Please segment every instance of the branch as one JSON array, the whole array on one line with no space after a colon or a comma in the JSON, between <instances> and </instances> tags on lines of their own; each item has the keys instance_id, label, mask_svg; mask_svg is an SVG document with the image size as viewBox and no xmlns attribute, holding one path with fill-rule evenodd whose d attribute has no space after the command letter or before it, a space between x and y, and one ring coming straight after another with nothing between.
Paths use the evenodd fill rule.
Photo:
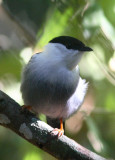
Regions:
<instances>
[{"instance_id":1,"label":"branch","mask_svg":"<svg viewBox=\"0 0 115 160\"><path fill-rule=\"evenodd\" d=\"M10 129L20 136L28 141L34 145L40 148L49 153L55 157L59 159L65 160L106 160L106 159L94 153L83 147L74 141L69 138L65 136L63 136L57 139L57 138L52 135L51 136L51 131L54 129L48 125L44 122L40 121L34 114L27 111L22 110L21 106L12 99L7 95L1 91L0 92L0 125L1 125Z\"/></svg>"}]
</instances>

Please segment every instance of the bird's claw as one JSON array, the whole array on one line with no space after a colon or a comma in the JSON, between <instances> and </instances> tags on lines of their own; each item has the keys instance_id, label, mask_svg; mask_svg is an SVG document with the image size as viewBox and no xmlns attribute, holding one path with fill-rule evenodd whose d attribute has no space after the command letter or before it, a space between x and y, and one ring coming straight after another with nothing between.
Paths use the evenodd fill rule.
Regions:
<instances>
[{"instance_id":1,"label":"bird's claw","mask_svg":"<svg viewBox=\"0 0 115 160\"><path fill-rule=\"evenodd\" d=\"M64 130L62 129L55 128L51 133L52 135L60 137L64 134Z\"/></svg>"},{"instance_id":2,"label":"bird's claw","mask_svg":"<svg viewBox=\"0 0 115 160\"><path fill-rule=\"evenodd\" d=\"M22 106L23 110L26 109L30 111L32 108L33 107L29 106L24 105Z\"/></svg>"}]
</instances>

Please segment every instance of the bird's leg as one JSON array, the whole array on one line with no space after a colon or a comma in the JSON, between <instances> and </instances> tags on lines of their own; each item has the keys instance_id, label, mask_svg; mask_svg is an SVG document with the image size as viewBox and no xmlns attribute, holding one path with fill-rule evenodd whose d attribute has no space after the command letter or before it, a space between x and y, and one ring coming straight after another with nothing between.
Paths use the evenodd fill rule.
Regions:
<instances>
[{"instance_id":1,"label":"bird's leg","mask_svg":"<svg viewBox=\"0 0 115 160\"><path fill-rule=\"evenodd\" d=\"M60 120L60 129L64 134L63 122L62 117Z\"/></svg>"},{"instance_id":2,"label":"bird's leg","mask_svg":"<svg viewBox=\"0 0 115 160\"><path fill-rule=\"evenodd\" d=\"M60 129L56 128L52 131L53 136L54 135L58 135L58 137L62 136L64 133L63 125L63 121L61 117L60 120Z\"/></svg>"},{"instance_id":3,"label":"bird's leg","mask_svg":"<svg viewBox=\"0 0 115 160\"><path fill-rule=\"evenodd\" d=\"M23 109L26 109L30 111L32 108L31 106L26 105L22 105Z\"/></svg>"}]
</instances>

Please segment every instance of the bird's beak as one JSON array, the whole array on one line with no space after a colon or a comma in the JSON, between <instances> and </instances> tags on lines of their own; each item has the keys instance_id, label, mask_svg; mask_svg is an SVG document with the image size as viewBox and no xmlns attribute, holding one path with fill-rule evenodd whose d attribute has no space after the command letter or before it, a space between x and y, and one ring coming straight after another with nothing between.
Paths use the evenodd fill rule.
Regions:
<instances>
[{"instance_id":1,"label":"bird's beak","mask_svg":"<svg viewBox=\"0 0 115 160\"><path fill-rule=\"evenodd\" d=\"M89 47L85 46L84 49L84 51L93 51L93 49Z\"/></svg>"}]
</instances>

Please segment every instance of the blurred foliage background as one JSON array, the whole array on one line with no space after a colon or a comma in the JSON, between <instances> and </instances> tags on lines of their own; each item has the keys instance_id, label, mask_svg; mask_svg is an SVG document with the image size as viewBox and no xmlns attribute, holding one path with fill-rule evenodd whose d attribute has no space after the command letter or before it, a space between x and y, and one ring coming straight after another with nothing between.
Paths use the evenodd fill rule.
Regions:
<instances>
[{"instance_id":1,"label":"blurred foliage background","mask_svg":"<svg viewBox=\"0 0 115 160\"><path fill-rule=\"evenodd\" d=\"M0 89L6 93L22 105L23 103L20 92L21 70L33 54L42 50L44 45L54 37L62 35L67 35L75 37L79 39L92 48L93 48L94 52L85 54L80 63L80 75L89 81L89 87L87 95L83 105L78 113L66 121L66 131L67 135L85 147L107 158L115 159L115 0L86 0L82 1L78 0L36 0L19 0L21 1L13 0L0 0ZM54 160L55 158L35 147L24 140L11 131L0 126L0 159L5 160L9 159L16 160ZM40 119L46 120L42 114Z\"/></svg>"}]
</instances>

